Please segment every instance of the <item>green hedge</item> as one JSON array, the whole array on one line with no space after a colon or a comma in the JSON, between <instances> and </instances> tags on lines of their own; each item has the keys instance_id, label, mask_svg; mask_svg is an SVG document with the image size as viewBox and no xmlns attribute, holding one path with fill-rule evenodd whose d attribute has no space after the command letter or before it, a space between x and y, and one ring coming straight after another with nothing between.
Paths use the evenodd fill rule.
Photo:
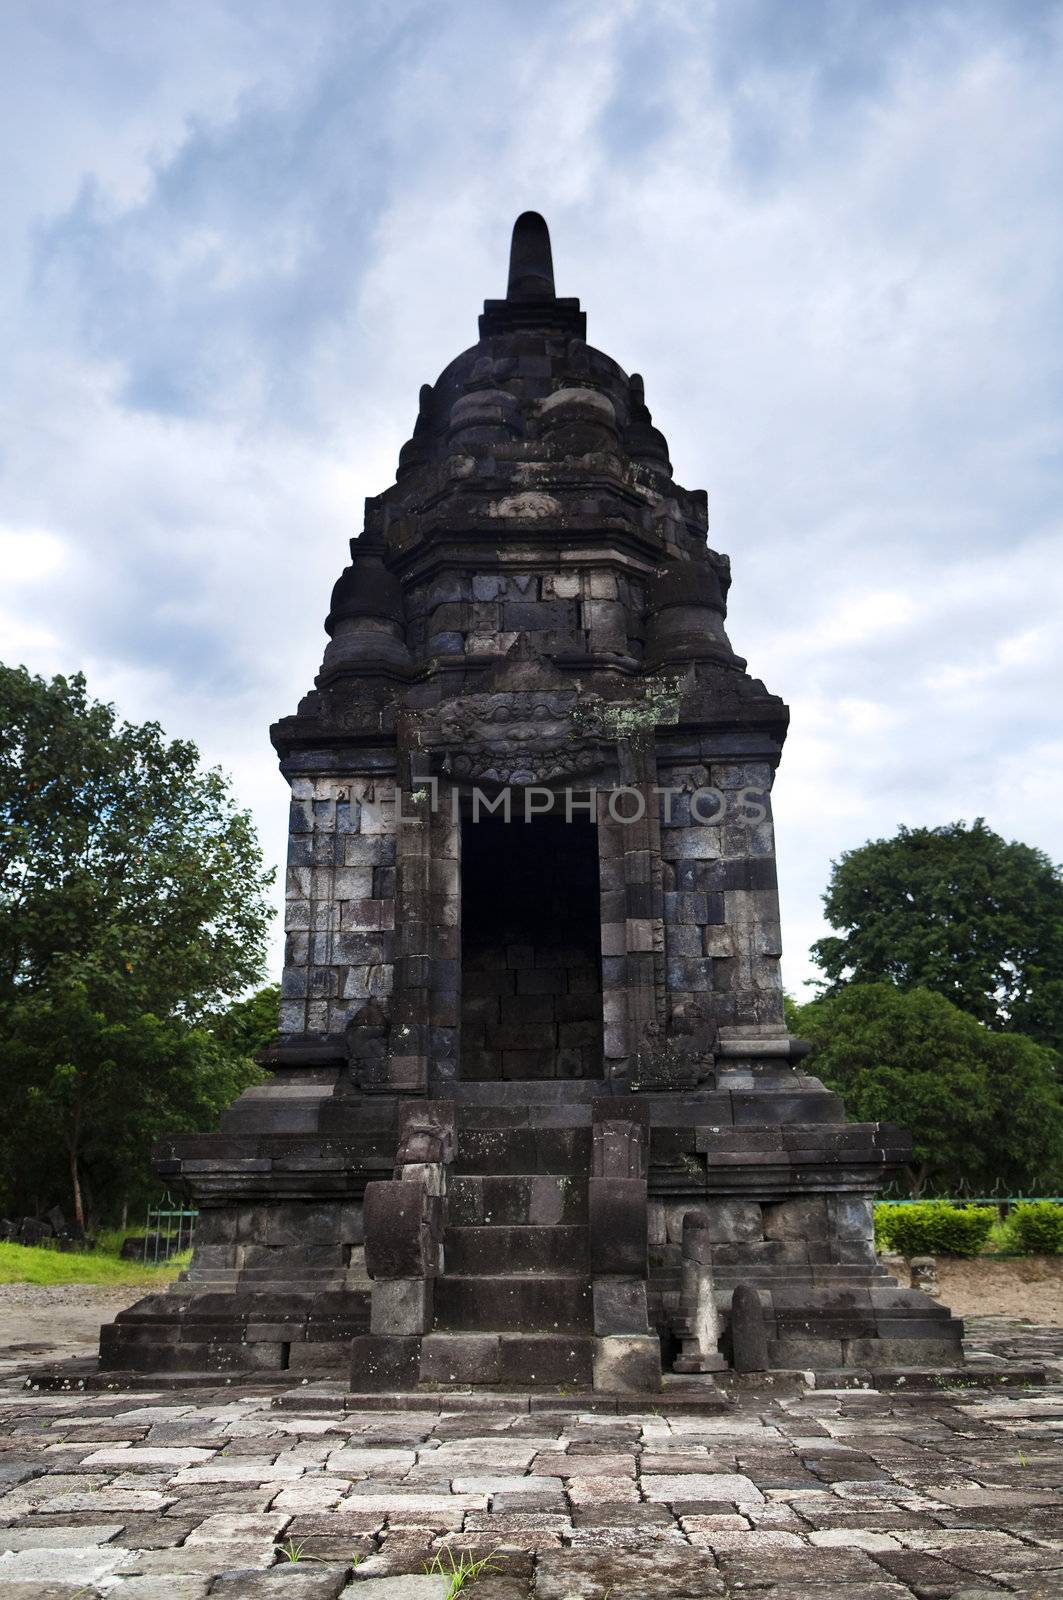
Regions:
<instances>
[{"instance_id":1,"label":"green hedge","mask_svg":"<svg viewBox=\"0 0 1063 1600\"><path fill-rule=\"evenodd\" d=\"M1063 1252L1063 1206L1050 1200L1022 1203L1010 1210L1007 1223L1007 1232L1016 1248L1026 1254L1053 1254Z\"/></svg>"},{"instance_id":2,"label":"green hedge","mask_svg":"<svg viewBox=\"0 0 1063 1600\"><path fill-rule=\"evenodd\" d=\"M881 1247L896 1250L908 1258L921 1255L951 1255L974 1258L983 1248L997 1219L996 1209L990 1207L954 1206L942 1200L893 1206L880 1205L875 1208L876 1236Z\"/></svg>"}]
</instances>

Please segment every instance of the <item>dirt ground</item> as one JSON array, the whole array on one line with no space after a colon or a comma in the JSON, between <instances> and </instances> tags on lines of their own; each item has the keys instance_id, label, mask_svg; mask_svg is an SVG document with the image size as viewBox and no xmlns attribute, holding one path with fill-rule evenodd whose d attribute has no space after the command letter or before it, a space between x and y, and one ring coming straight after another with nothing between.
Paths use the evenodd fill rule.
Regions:
<instances>
[{"instance_id":1,"label":"dirt ground","mask_svg":"<svg viewBox=\"0 0 1063 1600\"><path fill-rule=\"evenodd\" d=\"M99 1326L144 1295L145 1289L115 1286L0 1284L0 1374L30 1362L90 1356L96 1350ZM959 1315L1001 1315L1019 1317L1044 1326L1063 1326L1063 1256L1018 1258L1003 1260L938 1258L941 1299Z\"/></svg>"},{"instance_id":2,"label":"dirt ground","mask_svg":"<svg viewBox=\"0 0 1063 1600\"><path fill-rule=\"evenodd\" d=\"M97 1347L100 1323L112 1320L118 1312L145 1294L142 1287L82 1285L38 1285L18 1283L0 1285L0 1375L29 1362L90 1356Z\"/></svg>"},{"instance_id":3,"label":"dirt ground","mask_svg":"<svg viewBox=\"0 0 1063 1600\"><path fill-rule=\"evenodd\" d=\"M995 1260L982 1257L972 1260L938 1257L938 1272L942 1300L958 1315L1004 1315L1023 1318L1040 1325L1063 1326L1063 1255Z\"/></svg>"}]
</instances>

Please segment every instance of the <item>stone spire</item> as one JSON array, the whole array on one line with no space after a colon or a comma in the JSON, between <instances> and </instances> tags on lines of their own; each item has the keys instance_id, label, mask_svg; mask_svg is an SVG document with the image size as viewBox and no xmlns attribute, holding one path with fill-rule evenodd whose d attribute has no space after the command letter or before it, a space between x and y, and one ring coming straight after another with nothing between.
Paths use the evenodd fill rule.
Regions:
<instances>
[{"instance_id":1,"label":"stone spire","mask_svg":"<svg viewBox=\"0 0 1063 1600\"><path fill-rule=\"evenodd\" d=\"M547 224L540 214L530 211L521 214L515 222L512 235L507 293L507 300L555 299L555 293L551 244Z\"/></svg>"},{"instance_id":2,"label":"stone spire","mask_svg":"<svg viewBox=\"0 0 1063 1600\"><path fill-rule=\"evenodd\" d=\"M586 319L577 298L558 298L555 289L550 234L544 218L538 212L526 211L517 218L512 232L506 300L485 300L484 312L479 321L481 339L527 329L548 330L583 340L586 336Z\"/></svg>"}]
</instances>

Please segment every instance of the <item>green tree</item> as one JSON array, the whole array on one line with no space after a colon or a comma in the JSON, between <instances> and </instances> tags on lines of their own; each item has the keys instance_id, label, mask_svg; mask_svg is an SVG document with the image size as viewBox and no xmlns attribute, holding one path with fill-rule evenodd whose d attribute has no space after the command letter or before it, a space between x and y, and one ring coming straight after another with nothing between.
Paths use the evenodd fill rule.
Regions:
<instances>
[{"instance_id":1,"label":"green tree","mask_svg":"<svg viewBox=\"0 0 1063 1600\"><path fill-rule=\"evenodd\" d=\"M935 828L900 828L894 838L871 841L835 862L824 902L828 922L838 932L815 943L812 955L827 976L827 993L837 993L844 984L887 981L902 989L927 989L939 994L990 1027L1026 1035L1056 1049L1063 1048L1063 875L1043 852L1021 843L1005 841L978 819L969 827L961 822Z\"/></svg>"},{"instance_id":2,"label":"green tree","mask_svg":"<svg viewBox=\"0 0 1063 1600\"><path fill-rule=\"evenodd\" d=\"M250 816L237 807L219 769L202 770L193 743L166 740L157 724L120 723L112 706L91 700L82 675L46 681L0 665L0 1095L13 1145L6 1174L20 1196L49 1194L60 1151L76 1220L85 1224L84 1176L89 1170L110 1187L160 1132L210 1121L256 1072L241 1048L211 1032L225 1006L262 977L272 872L265 872Z\"/></svg>"},{"instance_id":3,"label":"green tree","mask_svg":"<svg viewBox=\"0 0 1063 1600\"><path fill-rule=\"evenodd\" d=\"M854 983L793 1010L795 1030L814 1045L810 1069L845 1099L848 1113L859 1120L893 1122L909 1128L914 1140L913 1162L907 1173L911 1193L917 1197L929 1185L943 1192L1031 1189L1058 1183L1063 1175L1063 1104L1054 1052L1022 1036L995 1034L939 995L919 988L906 992L888 983Z\"/></svg>"},{"instance_id":4,"label":"green tree","mask_svg":"<svg viewBox=\"0 0 1063 1600\"><path fill-rule=\"evenodd\" d=\"M221 1047L231 1053L252 1060L278 1037L280 985L276 983L261 988L252 994L234 1002L211 1022L211 1033Z\"/></svg>"}]
</instances>

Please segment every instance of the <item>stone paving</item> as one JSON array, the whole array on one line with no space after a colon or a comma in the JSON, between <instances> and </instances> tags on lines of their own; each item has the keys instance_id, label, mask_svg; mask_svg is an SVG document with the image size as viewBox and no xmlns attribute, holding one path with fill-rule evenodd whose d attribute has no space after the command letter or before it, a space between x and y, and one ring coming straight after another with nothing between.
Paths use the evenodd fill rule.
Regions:
<instances>
[{"instance_id":1,"label":"stone paving","mask_svg":"<svg viewBox=\"0 0 1063 1600\"><path fill-rule=\"evenodd\" d=\"M1063 1495L1060 1491L1063 1384L882 1391L749 1387L722 1410L593 1409L593 1397L545 1393L519 1408L479 1396L476 1408L410 1396L404 1409L345 1409L338 1385L39 1393L14 1376L0 1388L0 1600L72 1600L112 1594L127 1600L244 1600L281 1593L295 1600L444 1600L453 1585L423 1568L470 1552L494 1562L463 1590L478 1600L687 1600L729 1595L774 1600L904 1600L908 1597L1063 1596ZM977 1344L1018 1361L1038 1357L1063 1380L1063 1332L989 1319L971 1326Z\"/></svg>"}]
</instances>

